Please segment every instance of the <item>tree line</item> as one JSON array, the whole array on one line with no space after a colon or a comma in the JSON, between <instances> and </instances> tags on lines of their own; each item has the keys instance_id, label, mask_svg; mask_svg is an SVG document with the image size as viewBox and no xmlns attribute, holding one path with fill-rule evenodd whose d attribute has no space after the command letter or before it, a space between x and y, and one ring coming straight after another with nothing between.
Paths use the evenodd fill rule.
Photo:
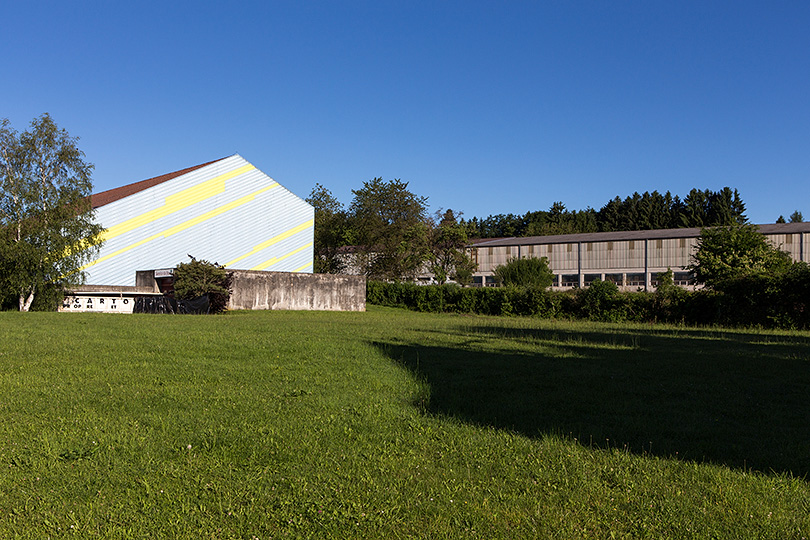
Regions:
<instances>
[{"instance_id":1,"label":"tree line","mask_svg":"<svg viewBox=\"0 0 810 540\"><path fill-rule=\"evenodd\" d=\"M322 184L317 184L306 200L315 207L315 271L325 273L358 272L372 279L393 280L412 280L421 272L430 271L441 284L450 278L461 283L469 282L475 267L463 250L473 238L517 237L674 228L739 227L747 224L746 209L738 190L726 187L717 191L693 189L682 199L668 191L663 194L657 191L634 194L623 199L617 196L599 209L568 210L562 202L554 202L549 210L528 212L524 215L508 214L491 215L484 219L476 218L464 219L461 212L442 210L429 217L426 198L409 191L407 182L374 178L353 192L354 198L346 208ZM802 221L802 214L798 210L789 217L792 222ZM786 222L781 215L778 222Z\"/></svg>"},{"instance_id":2,"label":"tree line","mask_svg":"<svg viewBox=\"0 0 810 540\"><path fill-rule=\"evenodd\" d=\"M481 218L474 217L468 220L461 220L471 238L488 238L538 236L580 233L701 227L739 225L747 222L744 204L738 190L725 187L718 191L693 189L682 199L668 191L663 194L657 191L632 194L623 199L618 196L612 199L599 209L568 210L562 202L556 202L546 211L534 211L523 214L499 214Z\"/></svg>"}]
</instances>

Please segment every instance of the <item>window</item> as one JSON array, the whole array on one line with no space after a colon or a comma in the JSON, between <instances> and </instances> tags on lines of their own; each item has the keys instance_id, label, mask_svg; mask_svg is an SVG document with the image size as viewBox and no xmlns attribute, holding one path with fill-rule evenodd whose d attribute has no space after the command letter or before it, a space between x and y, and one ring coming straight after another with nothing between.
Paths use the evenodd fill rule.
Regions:
<instances>
[{"instance_id":1,"label":"window","mask_svg":"<svg viewBox=\"0 0 810 540\"><path fill-rule=\"evenodd\" d=\"M684 286L693 284L691 274L687 272L674 272L673 277L673 282L675 285Z\"/></svg>"},{"instance_id":2,"label":"window","mask_svg":"<svg viewBox=\"0 0 810 540\"><path fill-rule=\"evenodd\" d=\"M681 238L679 242L680 248L685 248L686 246L686 238Z\"/></svg>"},{"instance_id":3,"label":"window","mask_svg":"<svg viewBox=\"0 0 810 540\"><path fill-rule=\"evenodd\" d=\"M645 286L645 274L641 273L628 273L626 276L626 282L628 286Z\"/></svg>"},{"instance_id":4,"label":"window","mask_svg":"<svg viewBox=\"0 0 810 540\"><path fill-rule=\"evenodd\" d=\"M614 242L611 241L607 242L607 249L608 251L612 251L613 249L613 243Z\"/></svg>"},{"instance_id":5,"label":"window","mask_svg":"<svg viewBox=\"0 0 810 540\"><path fill-rule=\"evenodd\" d=\"M577 287L579 284L579 276L576 274L572 274L570 275L562 275L561 280L560 287Z\"/></svg>"},{"instance_id":6,"label":"window","mask_svg":"<svg viewBox=\"0 0 810 540\"><path fill-rule=\"evenodd\" d=\"M586 287L590 285L593 281L597 280L601 280L601 274L585 274L584 277L584 284Z\"/></svg>"},{"instance_id":7,"label":"window","mask_svg":"<svg viewBox=\"0 0 810 540\"><path fill-rule=\"evenodd\" d=\"M591 252L593 249L593 243L590 243L590 242L586 244L587 246L586 250L589 252Z\"/></svg>"},{"instance_id":8,"label":"window","mask_svg":"<svg viewBox=\"0 0 810 540\"><path fill-rule=\"evenodd\" d=\"M572 252L572 244L567 244L566 249L567 252Z\"/></svg>"},{"instance_id":9,"label":"window","mask_svg":"<svg viewBox=\"0 0 810 540\"><path fill-rule=\"evenodd\" d=\"M634 250L635 248L635 244L634 240L630 240L628 246L630 250Z\"/></svg>"},{"instance_id":10,"label":"window","mask_svg":"<svg viewBox=\"0 0 810 540\"><path fill-rule=\"evenodd\" d=\"M785 244L792 244L793 242L793 235L791 234L787 234L785 238Z\"/></svg>"},{"instance_id":11,"label":"window","mask_svg":"<svg viewBox=\"0 0 810 540\"><path fill-rule=\"evenodd\" d=\"M548 253L552 253L552 246L550 243L547 247L547 251Z\"/></svg>"},{"instance_id":12,"label":"window","mask_svg":"<svg viewBox=\"0 0 810 540\"><path fill-rule=\"evenodd\" d=\"M657 241L656 239L656 248L658 249L662 249L663 245L663 241L662 239L658 239Z\"/></svg>"},{"instance_id":13,"label":"window","mask_svg":"<svg viewBox=\"0 0 810 540\"><path fill-rule=\"evenodd\" d=\"M529 245L528 248L528 253L530 256L534 254L534 245Z\"/></svg>"}]
</instances>

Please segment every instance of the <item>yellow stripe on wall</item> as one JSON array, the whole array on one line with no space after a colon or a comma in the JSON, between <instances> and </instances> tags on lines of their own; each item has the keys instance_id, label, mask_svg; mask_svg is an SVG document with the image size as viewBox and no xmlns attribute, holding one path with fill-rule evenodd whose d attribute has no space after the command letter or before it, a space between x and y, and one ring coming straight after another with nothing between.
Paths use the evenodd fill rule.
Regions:
<instances>
[{"instance_id":1,"label":"yellow stripe on wall","mask_svg":"<svg viewBox=\"0 0 810 540\"><path fill-rule=\"evenodd\" d=\"M251 251L232 260L225 264L224 266L229 267L253 254L261 251L272 245L285 239L314 225L314 219L305 222L262 243L255 246Z\"/></svg>"},{"instance_id":2,"label":"yellow stripe on wall","mask_svg":"<svg viewBox=\"0 0 810 540\"><path fill-rule=\"evenodd\" d=\"M279 262L312 246L313 246L313 241L306 244L282 256L278 257L274 257L250 269L252 270L263 270L278 263Z\"/></svg>"},{"instance_id":3,"label":"yellow stripe on wall","mask_svg":"<svg viewBox=\"0 0 810 540\"><path fill-rule=\"evenodd\" d=\"M84 270L94 265L112 258L154 240L171 236L200 223L252 201L260 194L279 186L278 182L235 200L227 204L200 215L163 231L150 236L91 262L80 268L80 270Z\"/></svg>"},{"instance_id":4,"label":"yellow stripe on wall","mask_svg":"<svg viewBox=\"0 0 810 540\"><path fill-rule=\"evenodd\" d=\"M308 263L294 270L293 269L293 273L300 272L304 271L305 269L313 266L313 264L312 262L308 262Z\"/></svg>"},{"instance_id":5,"label":"yellow stripe on wall","mask_svg":"<svg viewBox=\"0 0 810 540\"><path fill-rule=\"evenodd\" d=\"M109 240L149 223L221 193L225 191L225 181L255 169L254 165L248 164L241 167L166 197L163 205L147 212L106 229L102 234L102 240Z\"/></svg>"}]
</instances>

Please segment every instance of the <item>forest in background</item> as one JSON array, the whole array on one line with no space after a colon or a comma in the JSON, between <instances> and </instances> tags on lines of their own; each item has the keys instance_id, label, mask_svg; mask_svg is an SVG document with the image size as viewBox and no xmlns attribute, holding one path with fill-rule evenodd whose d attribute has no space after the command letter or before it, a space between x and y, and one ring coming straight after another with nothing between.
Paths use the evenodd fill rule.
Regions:
<instances>
[{"instance_id":1,"label":"forest in background","mask_svg":"<svg viewBox=\"0 0 810 540\"><path fill-rule=\"evenodd\" d=\"M618 196L608 202L598 210L591 208L583 210L568 210L562 202L556 202L546 211L531 211L524 214L499 214L481 218L461 219L470 238L490 238L536 236L582 233L739 225L747 223L744 204L738 190L725 187L718 191L693 189L682 199L668 191L664 194L654 191L634 194L623 199ZM801 214L794 211L794 217L801 221Z\"/></svg>"}]
</instances>

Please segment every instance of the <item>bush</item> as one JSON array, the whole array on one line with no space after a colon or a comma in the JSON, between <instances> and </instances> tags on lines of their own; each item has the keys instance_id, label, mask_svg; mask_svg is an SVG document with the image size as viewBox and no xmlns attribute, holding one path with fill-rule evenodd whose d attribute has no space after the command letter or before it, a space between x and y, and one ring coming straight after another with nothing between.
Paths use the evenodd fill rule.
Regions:
<instances>
[{"instance_id":1,"label":"bush","mask_svg":"<svg viewBox=\"0 0 810 540\"><path fill-rule=\"evenodd\" d=\"M527 287L548 288L553 282L554 276L548 265L548 260L545 256L541 258L529 257L527 258L513 258L507 261L506 265L501 265L495 268L494 273L497 281L505 286Z\"/></svg>"},{"instance_id":2,"label":"bush","mask_svg":"<svg viewBox=\"0 0 810 540\"><path fill-rule=\"evenodd\" d=\"M589 287L578 291L578 296L580 300L580 305L583 315L591 320L608 321L620 321L626 319L626 314L621 303L616 301L619 294L618 288L615 283L607 281L602 281L597 279L591 283Z\"/></svg>"},{"instance_id":3,"label":"bush","mask_svg":"<svg viewBox=\"0 0 810 540\"><path fill-rule=\"evenodd\" d=\"M476 309L477 289L467 288L456 286L445 285L446 289L446 310L459 313L475 313Z\"/></svg>"},{"instance_id":4,"label":"bush","mask_svg":"<svg viewBox=\"0 0 810 540\"><path fill-rule=\"evenodd\" d=\"M756 326L803 329L810 328L810 266L797 262L788 273L773 277L749 276L725 282L721 290L703 290L690 292L673 285L669 288L665 278L656 292L620 292L614 283L595 280L589 288L566 292L552 291L536 287L463 288L452 284L423 286L410 283L387 283L368 281L367 297L368 303L436 313L446 312L525 316L548 318L586 318L599 321L665 322L698 325Z\"/></svg>"},{"instance_id":5,"label":"bush","mask_svg":"<svg viewBox=\"0 0 810 540\"><path fill-rule=\"evenodd\" d=\"M181 263L174 269L174 295L177 300L188 300L207 295L210 303L209 313L214 314L225 311L231 292L232 273L227 272L224 266L191 257L191 261L187 263Z\"/></svg>"},{"instance_id":6,"label":"bush","mask_svg":"<svg viewBox=\"0 0 810 540\"><path fill-rule=\"evenodd\" d=\"M810 328L810 265L803 262L796 262L781 278L781 291L778 305L782 308L776 319L780 327L804 329Z\"/></svg>"},{"instance_id":7,"label":"bush","mask_svg":"<svg viewBox=\"0 0 810 540\"><path fill-rule=\"evenodd\" d=\"M658 275L659 284L653 295L653 303L649 318L663 322L677 322L683 319L683 305L689 293L682 288L674 284L673 271L670 269Z\"/></svg>"}]
</instances>

